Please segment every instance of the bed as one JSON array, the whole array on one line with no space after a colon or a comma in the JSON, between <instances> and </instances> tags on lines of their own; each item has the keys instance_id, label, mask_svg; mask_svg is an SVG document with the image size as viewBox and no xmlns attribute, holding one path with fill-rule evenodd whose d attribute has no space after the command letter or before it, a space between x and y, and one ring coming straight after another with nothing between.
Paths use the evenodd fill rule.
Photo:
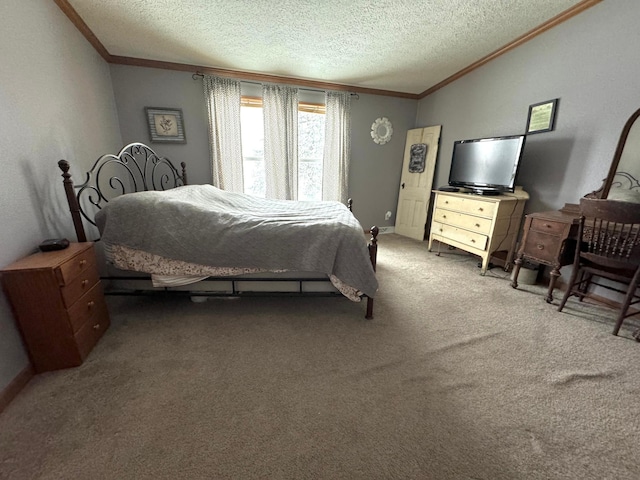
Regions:
<instances>
[{"instance_id":1,"label":"bed","mask_svg":"<svg viewBox=\"0 0 640 480\"><path fill-rule=\"evenodd\" d=\"M86 174L85 183L74 185L68 160L59 160L65 191L78 242L89 241L85 222L93 237L99 237L95 243L106 293L113 295L147 295L168 292L190 296L196 302L212 296L288 295L319 296L341 295L353 301L367 300L365 319L373 318L373 299L378 287L375 271L377 254L377 226L365 231L352 214L350 200L346 206L336 202L305 202L266 200L248 195L223 191L211 185L188 185L186 164L182 161L180 170L168 159L159 155L144 143L131 143L115 154L101 155Z\"/></svg>"}]
</instances>

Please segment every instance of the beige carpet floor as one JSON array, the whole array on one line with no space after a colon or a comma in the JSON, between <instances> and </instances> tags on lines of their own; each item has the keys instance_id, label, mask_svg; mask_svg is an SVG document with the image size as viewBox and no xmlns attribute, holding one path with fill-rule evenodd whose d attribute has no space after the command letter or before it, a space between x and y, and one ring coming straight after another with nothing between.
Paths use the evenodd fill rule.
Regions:
<instances>
[{"instance_id":1,"label":"beige carpet floor","mask_svg":"<svg viewBox=\"0 0 640 480\"><path fill-rule=\"evenodd\" d=\"M364 320L364 306L341 298L264 298L214 299L197 305L184 298L109 297L112 326L82 367L37 375L0 416L0 479L636 479L640 478L640 345L630 337L633 322L623 328L621 337L612 337L613 312L570 301L562 314L543 300L544 285L510 288L508 274L497 268L480 277L476 257L444 248L440 257L426 251L427 244L391 234L380 237L379 268L380 289L375 306L375 320Z\"/></svg>"}]
</instances>

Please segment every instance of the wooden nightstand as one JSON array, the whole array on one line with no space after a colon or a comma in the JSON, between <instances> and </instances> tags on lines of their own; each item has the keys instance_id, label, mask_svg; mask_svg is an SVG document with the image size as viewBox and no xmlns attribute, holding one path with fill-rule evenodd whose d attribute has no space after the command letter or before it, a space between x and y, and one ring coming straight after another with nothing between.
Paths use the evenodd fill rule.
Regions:
<instances>
[{"instance_id":1,"label":"wooden nightstand","mask_svg":"<svg viewBox=\"0 0 640 480\"><path fill-rule=\"evenodd\" d=\"M98 271L92 242L74 243L64 250L34 253L1 270L3 288L10 303L36 373L71 367L80 365L109 326L110 322Z\"/></svg>"},{"instance_id":2,"label":"wooden nightstand","mask_svg":"<svg viewBox=\"0 0 640 480\"><path fill-rule=\"evenodd\" d=\"M553 300L553 291L562 266L572 264L575 250L575 241L579 220L579 213L562 210L558 211L539 212L526 215L521 244L516 258L511 286L517 288L517 279L521 265L525 259L552 267L548 290L545 298L550 304Z\"/></svg>"}]
</instances>

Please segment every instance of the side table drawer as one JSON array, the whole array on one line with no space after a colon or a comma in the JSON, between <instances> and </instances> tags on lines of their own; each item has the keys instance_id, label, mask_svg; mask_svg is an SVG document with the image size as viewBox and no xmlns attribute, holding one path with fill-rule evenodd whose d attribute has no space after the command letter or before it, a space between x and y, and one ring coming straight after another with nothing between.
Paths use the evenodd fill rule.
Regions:
<instances>
[{"instance_id":1,"label":"side table drawer","mask_svg":"<svg viewBox=\"0 0 640 480\"><path fill-rule=\"evenodd\" d=\"M544 263L553 264L556 260L559 254L559 250L562 242L562 237L554 236L532 230L529 230L524 247L524 253L526 256Z\"/></svg>"},{"instance_id":2,"label":"side table drawer","mask_svg":"<svg viewBox=\"0 0 640 480\"><path fill-rule=\"evenodd\" d=\"M100 283L96 283L91 289L68 309L69 322L73 331L76 332L86 323L89 318L93 316L96 311L106 310L106 306L102 286Z\"/></svg>"},{"instance_id":3,"label":"side table drawer","mask_svg":"<svg viewBox=\"0 0 640 480\"><path fill-rule=\"evenodd\" d=\"M88 268L93 262L95 265L95 255L93 249L89 248L78 254L61 265L56 270L56 274L58 277L61 285L67 285L74 279Z\"/></svg>"},{"instance_id":4,"label":"side table drawer","mask_svg":"<svg viewBox=\"0 0 640 480\"><path fill-rule=\"evenodd\" d=\"M531 225L530 229L535 231L542 232L553 235L561 235L566 227L566 224L549 220L537 218L532 218Z\"/></svg>"},{"instance_id":5,"label":"side table drawer","mask_svg":"<svg viewBox=\"0 0 640 480\"><path fill-rule=\"evenodd\" d=\"M105 303L101 302L96 308L94 313L84 325L77 332L74 336L77 347L81 357L84 360L101 337L110 325L110 323Z\"/></svg>"},{"instance_id":6,"label":"side table drawer","mask_svg":"<svg viewBox=\"0 0 640 480\"><path fill-rule=\"evenodd\" d=\"M99 280L99 274L95 262L90 262L85 270L68 284L60 288L64 303L67 308L70 308L78 299L92 288Z\"/></svg>"}]
</instances>

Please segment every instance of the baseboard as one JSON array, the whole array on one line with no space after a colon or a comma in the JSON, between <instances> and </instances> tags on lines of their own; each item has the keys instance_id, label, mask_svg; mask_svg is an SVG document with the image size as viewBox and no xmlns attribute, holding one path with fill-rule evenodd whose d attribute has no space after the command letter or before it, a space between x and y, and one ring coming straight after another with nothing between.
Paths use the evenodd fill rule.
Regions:
<instances>
[{"instance_id":1,"label":"baseboard","mask_svg":"<svg viewBox=\"0 0 640 480\"><path fill-rule=\"evenodd\" d=\"M0 412L1 414L11 402L29 382L35 374L35 372L31 364L30 364L22 370L0 393Z\"/></svg>"}]
</instances>

